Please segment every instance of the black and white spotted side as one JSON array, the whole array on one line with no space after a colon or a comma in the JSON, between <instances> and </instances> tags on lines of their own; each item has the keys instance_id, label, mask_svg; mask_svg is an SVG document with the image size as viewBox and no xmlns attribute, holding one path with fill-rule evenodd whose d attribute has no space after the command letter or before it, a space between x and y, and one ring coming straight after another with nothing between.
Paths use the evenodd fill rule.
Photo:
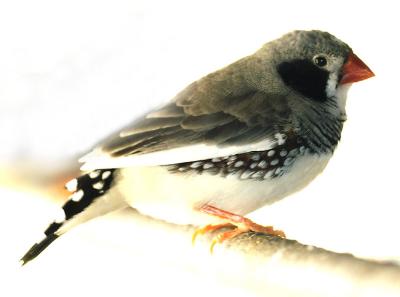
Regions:
<instances>
[{"instance_id":1,"label":"black and white spotted side","mask_svg":"<svg viewBox=\"0 0 400 297\"><path fill-rule=\"evenodd\" d=\"M279 177L285 174L299 156L303 155L306 151L306 147L303 140L298 137L288 137L283 134L276 134L277 144L269 150L261 151L254 151L222 157L191 162L180 163L168 166L168 170L173 173L207 174L218 175L224 177L236 175L241 180L253 179L251 180L264 180Z\"/></svg>"},{"instance_id":2,"label":"black and white spotted side","mask_svg":"<svg viewBox=\"0 0 400 297\"><path fill-rule=\"evenodd\" d=\"M91 219L99 215L121 208L123 201L116 201L110 202L105 198L112 187L116 172L116 169L104 169L102 170L96 170L69 181L66 185L67 190L72 192L67 202L63 205L59 215L48 227L44 232L44 238L40 241L32 246L26 254L20 259L23 265L36 257L56 239L74 226L80 223Z\"/></svg>"}]
</instances>

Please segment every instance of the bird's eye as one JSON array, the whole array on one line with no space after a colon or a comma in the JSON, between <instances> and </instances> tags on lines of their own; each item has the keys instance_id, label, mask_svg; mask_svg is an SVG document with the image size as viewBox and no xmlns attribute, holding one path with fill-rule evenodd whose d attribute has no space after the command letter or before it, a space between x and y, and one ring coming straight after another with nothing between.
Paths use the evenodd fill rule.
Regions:
<instances>
[{"instance_id":1,"label":"bird's eye","mask_svg":"<svg viewBox=\"0 0 400 297\"><path fill-rule=\"evenodd\" d=\"M320 67L323 67L327 65L327 61L326 57L319 55L313 58L315 64Z\"/></svg>"}]
</instances>

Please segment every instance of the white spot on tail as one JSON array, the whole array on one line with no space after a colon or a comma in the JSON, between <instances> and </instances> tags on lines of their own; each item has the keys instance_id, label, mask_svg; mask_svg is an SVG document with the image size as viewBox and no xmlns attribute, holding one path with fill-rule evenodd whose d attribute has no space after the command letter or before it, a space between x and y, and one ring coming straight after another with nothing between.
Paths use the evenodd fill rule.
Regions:
<instances>
[{"instance_id":1,"label":"white spot on tail","mask_svg":"<svg viewBox=\"0 0 400 297\"><path fill-rule=\"evenodd\" d=\"M75 202L79 202L82 198L84 195L84 193L82 189L81 189L70 196L71 200L73 200Z\"/></svg>"},{"instance_id":2,"label":"white spot on tail","mask_svg":"<svg viewBox=\"0 0 400 297\"><path fill-rule=\"evenodd\" d=\"M104 182L100 181L98 182L92 185L94 186L91 186L95 189L100 190L103 188L104 184Z\"/></svg>"},{"instance_id":3,"label":"white spot on tail","mask_svg":"<svg viewBox=\"0 0 400 297\"><path fill-rule=\"evenodd\" d=\"M77 188L78 183L76 178L71 180L65 184L66 189L70 192L74 192L78 189Z\"/></svg>"},{"instance_id":4,"label":"white spot on tail","mask_svg":"<svg viewBox=\"0 0 400 297\"><path fill-rule=\"evenodd\" d=\"M94 170L96 171L93 171L89 173L89 177L93 179L97 178L100 174L100 171L98 170Z\"/></svg>"},{"instance_id":5,"label":"white spot on tail","mask_svg":"<svg viewBox=\"0 0 400 297\"><path fill-rule=\"evenodd\" d=\"M102 173L102 179L105 180L111 175L111 172L110 171L106 171Z\"/></svg>"},{"instance_id":6,"label":"white spot on tail","mask_svg":"<svg viewBox=\"0 0 400 297\"><path fill-rule=\"evenodd\" d=\"M62 223L66 220L66 216L64 210L61 208L59 209L54 221L56 222L54 223Z\"/></svg>"}]
</instances>

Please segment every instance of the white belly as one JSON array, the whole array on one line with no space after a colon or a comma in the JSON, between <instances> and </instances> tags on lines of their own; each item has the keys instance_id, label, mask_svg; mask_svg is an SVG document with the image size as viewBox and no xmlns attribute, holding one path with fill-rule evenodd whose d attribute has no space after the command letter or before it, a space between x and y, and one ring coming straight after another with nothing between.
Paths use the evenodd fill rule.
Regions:
<instances>
[{"instance_id":1,"label":"white belly","mask_svg":"<svg viewBox=\"0 0 400 297\"><path fill-rule=\"evenodd\" d=\"M201 225L216 222L215 218L196 211L200 206L207 204L241 215L245 215L265 205L270 204L303 188L323 170L329 161L331 154L320 156L306 154L297 158L287 173L280 177L264 180L241 180L235 175L225 177L207 174L170 173L166 167L134 167L122 169L120 179L117 190L124 196L129 204L143 214L174 223Z\"/></svg>"}]
</instances>

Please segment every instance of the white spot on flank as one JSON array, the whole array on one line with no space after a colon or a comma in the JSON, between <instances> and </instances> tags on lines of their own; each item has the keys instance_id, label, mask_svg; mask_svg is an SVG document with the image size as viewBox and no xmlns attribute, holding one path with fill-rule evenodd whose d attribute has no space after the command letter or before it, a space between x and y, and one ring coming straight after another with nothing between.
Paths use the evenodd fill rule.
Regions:
<instances>
[{"instance_id":1,"label":"white spot on flank","mask_svg":"<svg viewBox=\"0 0 400 297\"><path fill-rule=\"evenodd\" d=\"M271 170L269 171L265 174L263 178L265 179L269 179L272 175L273 171Z\"/></svg>"},{"instance_id":2,"label":"white spot on flank","mask_svg":"<svg viewBox=\"0 0 400 297\"><path fill-rule=\"evenodd\" d=\"M209 169L215 166L214 165L213 163L207 163L203 165L203 169Z\"/></svg>"},{"instance_id":3,"label":"white spot on flank","mask_svg":"<svg viewBox=\"0 0 400 297\"><path fill-rule=\"evenodd\" d=\"M102 173L102 179L104 180L108 178L111 174L111 172L110 171L106 171Z\"/></svg>"},{"instance_id":4,"label":"white spot on flank","mask_svg":"<svg viewBox=\"0 0 400 297\"><path fill-rule=\"evenodd\" d=\"M251 162L250 168L253 169L256 167L257 167L258 163L257 162L253 162L252 164Z\"/></svg>"},{"instance_id":5,"label":"white spot on flank","mask_svg":"<svg viewBox=\"0 0 400 297\"><path fill-rule=\"evenodd\" d=\"M262 178L264 175L265 173L266 172L261 170L256 172L250 177L253 178Z\"/></svg>"},{"instance_id":6,"label":"white spot on flank","mask_svg":"<svg viewBox=\"0 0 400 297\"><path fill-rule=\"evenodd\" d=\"M280 156L284 157L289 153L285 150L281 150L283 151L280 151Z\"/></svg>"},{"instance_id":7,"label":"white spot on flank","mask_svg":"<svg viewBox=\"0 0 400 297\"><path fill-rule=\"evenodd\" d=\"M66 183L65 186L68 191L73 192L77 190L77 187L78 183L76 177L75 179L73 179Z\"/></svg>"},{"instance_id":8,"label":"white spot on flank","mask_svg":"<svg viewBox=\"0 0 400 297\"><path fill-rule=\"evenodd\" d=\"M274 135L277 140L278 145L282 145L284 144L286 140L286 136L285 135L280 133L277 133Z\"/></svg>"},{"instance_id":9,"label":"white spot on flank","mask_svg":"<svg viewBox=\"0 0 400 297\"><path fill-rule=\"evenodd\" d=\"M278 164L279 163L279 159L275 159L271 161L271 165L274 166Z\"/></svg>"},{"instance_id":10,"label":"white spot on flank","mask_svg":"<svg viewBox=\"0 0 400 297\"><path fill-rule=\"evenodd\" d=\"M234 167L238 168L236 167L240 167L245 163L243 161L237 161L234 165Z\"/></svg>"},{"instance_id":11,"label":"white spot on flank","mask_svg":"<svg viewBox=\"0 0 400 297\"><path fill-rule=\"evenodd\" d=\"M294 158L289 157L287 158L286 158L284 162L284 166L287 166L293 163L294 159Z\"/></svg>"},{"instance_id":12,"label":"white spot on flank","mask_svg":"<svg viewBox=\"0 0 400 297\"><path fill-rule=\"evenodd\" d=\"M240 177L242 179L247 179L255 172L253 171L247 170L245 171L244 171Z\"/></svg>"},{"instance_id":13,"label":"white spot on flank","mask_svg":"<svg viewBox=\"0 0 400 297\"><path fill-rule=\"evenodd\" d=\"M94 170L96 171L93 171L89 173L89 177L93 179L97 178L100 174L100 171L98 170Z\"/></svg>"},{"instance_id":14,"label":"white spot on flank","mask_svg":"<svg viewBox=\"0 0 400 297\"><path fill-rule=\"evenodd\" d=\"M65 221L66 217L64 210L61 208L59 209L54 221L56 222L54 223L61 223Z\"/></svg>"},{"instance_id":15,"label":"white spot on flank","mask_svg":"<svg viewBox=\"0 0 400 297\"><path fill-rule=\"evenodd\" d=\"M104 184L104 182L100 181L92 185L93 188L99 190L101 190L103 188Z\"/></svg>"},{"instance_id":16,"label":"white spot on flank","mask_svg":"<svg viewBox=\"0 0 400 297\"><path fill-rule=\"evenodd\" d=\"M267 154L268 157L272 157L275 153L275 150L269 150Z\"/></svg>"},{"instance_id":17,"label":"white spot on flank","mask_svg":"<svg viewBox=\"0 0 400 297\"><path fill-rule=\"evenodd\" d=\"M254 154L251 156L251 160L258 161L260 160L260 154Z\"/></svg>"},{"instance_id":18,"label":"white spot on flank","mask_svg":"<svg viewBox=\"0 0 400 297\"><path fill-rule=\"evenodd\" d=\"M203 162L198 161L193 163L189 166L192 168L197 168L201 166L202 166Z\"/></svg>"},{"instance_id":19,"label":"white spot on flank","mask_svg":"<svg viewBox=\"0 0 400 297\"><path fill-rule=\"evenodd\" d=\"M210 161L215 162L219 162L223 160L220 158L214 158Z\"/></svg>"},{"instance_id":20,"label":"white spot on flank","mask_svg":"<svg viewBox=\"0 0 400 297\"><path fill-rule=\"evenodd\" d=\"M71 199L75 202L77 202L81 200L81 199L84 195L84 194L83 190L80 190L76 192L70 196L70 200Z\"/></svg>"},{"instance_id":21,"label":"white spot on flank","mask_svg":"<svg viewBox=\"0 0 400 297\"><path fill-rule=\"evenodd\" d=\"M263 168L267 168L268 164L265 160L262 160L258 165L259 167L265 169Z\"/></svg>"}]
</instances>

